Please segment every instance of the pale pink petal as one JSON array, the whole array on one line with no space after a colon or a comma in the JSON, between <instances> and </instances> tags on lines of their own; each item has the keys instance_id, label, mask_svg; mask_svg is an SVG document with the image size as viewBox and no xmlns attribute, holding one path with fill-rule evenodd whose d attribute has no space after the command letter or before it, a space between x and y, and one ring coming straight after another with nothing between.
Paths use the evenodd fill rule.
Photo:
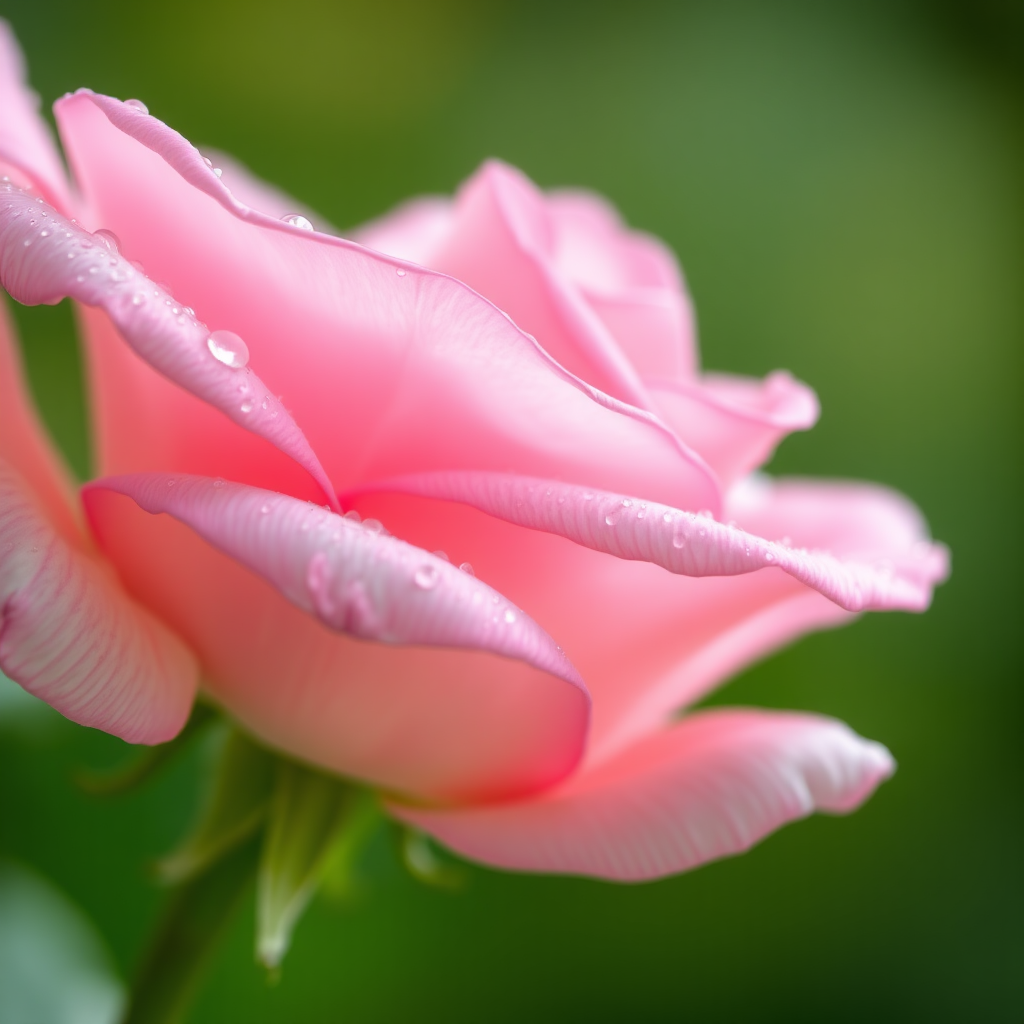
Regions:
<instances>
[{"instance_id":1,"label":"pale pink petal","mask_svg":"<svg viewBox=\"0 0 1024 1024\"><path fill-rule=\"evenodd\" d=\"M857 560L863 531L831 507L827 485L817 499L817 538L845 553L847 561L826 555L802 553L703 518L635 500L626 508L619 499L592 491L581 495L553 481L479 480L459 492L436 479L404 482L409 488L426 482L423 493L459 493L464 504L380 490L349 497L362 514L377 517L398 535L424 548L445 550L455 563L470 562L478 576L522 607L563 646L586 681L595 702L587 762L597 762L655 727L676 710L695 701L747 665L812 630L841 625L853 616L806 584L835 583L840 596L853 596L853 584L870 583L861 594L892 602L888 606L920 607L945 569L943 549L923 542L924 532L907 534L905 523L896 522L882 551L871 538L866 565ZM895 501L882 489L862 488L859 500L865 518L885 522ZM792 555L788 572L746 554L748 540L752 550ZM794 544L803 544L811 529L794 513L786 528ZM759 508L750 499L747 506L767 518L774 488L768 484ZM785 503L786 484L777 485ZM835 506L848 500L838 493ZM890 575L897 564L902 575Z\"/></svg>"},{"instance_id":2,"label":"pale pink petal","mask_svg":"<svg viewBox=\"0 0 1024 1024\"><path fill-rule=\"evenodd\" d=\"M363 225L349 233L349 237L362 245L393 257L431 267L433 258L451 231L453 220L453 202L445 196L424 196L407 201L380 218Z\"/></svg>"},{"instance_id":3,"label":"pale pink petal","mask_svg":"<svg viewBox=\"0 0 1024 1024\"><path fill-rule=\"evenodd\" d=\"M21 361L6 305L0 300L0 455L25 481L44 510L51 526L63 540L75 547L83 546L84 535L78 519L78 503L67 468L53 446L37 416L22 372Z\"/></svg>"},{"instance_id":4,"label":"pale pink petal","mask_svg":"<svg viewBox=\"0 0 1024 1024\"><path fill-rule=\"evenodd\" d=\"M659 239L628 229L612 206L600 196L581 191L561 191L547 195L546 204L553 235L553 259L558 272L574 284L616 340L642 378L688 379L695 373L698 360L695 321L691 303L676 258Z\"/></svg>"},{"instance_id":5,"label":"pale pink petal","mask_svg":"<svg viewBox=\"0 0 1024 1024\"><path fill-rule=\"evenodd\" d=\"M460 189L453 208L451 228L431 258L431 267L464 281L511 316L517 325L537 339L547 352L570 372L605 392L644 409L651 407L637 372L603 324L565 275L558 273L555 263L555 233L543 194L521 172L496 160L488 162Z\"/></svg>"},{"instance_id":6,"label":"pale pink petal","mask_svg":"<svg viewBox=\"0 0 1024 1024\"><path fill-rule=\"evenodd\" d=\"M171 739L187 720L197 684L197 667L191 653L163 625L125 595L108 569L66 543L49 524L23 479L4 461L0 459L0 670L75 722L105 730L133 743L158 743Z\"/></svg>"},{"instance_id":7,"label":"pale pink petal","mask_svg":"<svg viewBox=\"0 0 1024 1024\"><path fill-rule=\"evenodd\" d=\"M17 184L36 187L52 204L65 211L70 210L70 198L66 175L49 127L39 113L40 97L29 87L22 54L9 24L0 18L0 174L12 176Z\"/></svg>"},{"instance_id":8,"label":"pale pink petal","mask_svg":"<svg viewBox=\"0 0 1024 1024\"><path fill-rule=\"evenodd\" d=\"M465 857L506 869L591 876L625 882L659 879L748 849L780 826L819 811L846 813L862 803L894 769L894 761L884 746L861 738L840 722L819 716L728 709L695 714L659 734L652 735L591 772L581 772L556 789L531 800L471 808L443 809L418 808L391 801L386 805L393 815L426 831Z\"/></svg>"},{"instance_id":9,"label":"pale pink petal","mask_svg":"<svg viewBox=\"0 0 1024 1024\"><path fill-rule=\"evenodd\" d=\"M92 235L42 201L10 183L0 185L0 282L15 299L28 305L54 303L68 295L87 305L101 308L137 355L163 375L224 414L237 425L261 437L295 460L314 478L331 501L336 501L333 487L294 419L248 366L231 366L214 356L208 344L210 330L163 288L156 285L117 251L115 242ZM159 424L165 433L176 430L176 422Z\"/></svg>"},{"instance_id":10,"label":"pale pink petal","mask_svg":"<svg viewBox=\"0 0 1024 1024\"><path fill-rule=\"evenodd\" d=\"M83 494L94 532L133 592L179 629L201 655L211 692L259 735L300 757L396 790L437 799L466 799L528 792L558 780L574 767L581 754L589 716L589 696L574 668L559 648L529 617L497 592L440 558L387 535L371 522L364 525L291 497L222 481L152 474L108 479L89 485ZM181 524L140 512L167 512Z\"/></svg>"},{"instance_id":11,"label":"pale pink petal","mask_svg":"<svg viewBox=\"0 0 1024 1024\"><path fill-rule=\"evenodd\" d=\"M162 123L106 97L81 92L57 104L58 121L80 183L106 224L121 236L124 251L191 300L202 318L242 334L272 391L283 394L332 479L343 490L370 479L437 469L510 469L610 487L648 492L680 505L716 507L720 500L710 470L653 416L618 401L573 378L494 307L463 284L439 274L371 252L351 242L275 220L237 201L191 145ZM106 472L166 468L146 453L161 443L120 408L118 381L134 371L104 363L98 412L110 425L99 430L101 464ZM191 456L232 465L235 435L212 430ZM175 400L153 382L146 398L169 412Z\"/></svg>"},{"instance_id":12,"label":"pale pink petal","mask_svg":"<svg viewBox=\"0 0 1024 1024\"><path fill-rule=\"evenodd\" d=\"M820 411L816 396L812 390L783 371L776 371L762 381L745 378L711 374L688 381L646 381L647 386L660 415L688 445L700 454L716 473L724 489L770 459L779 442L791 431L809 429L817 420Z\"/></svg>"}]
</instances>

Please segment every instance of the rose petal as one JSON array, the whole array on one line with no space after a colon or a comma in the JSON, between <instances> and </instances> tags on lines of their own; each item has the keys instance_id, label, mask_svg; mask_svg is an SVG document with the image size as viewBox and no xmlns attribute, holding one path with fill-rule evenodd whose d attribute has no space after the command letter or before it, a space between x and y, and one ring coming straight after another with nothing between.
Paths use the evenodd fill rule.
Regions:
<instances>
[{"instance_id":1,"label":"rose petal","mask_svg":"<svg viewBox=\"0 0 1024 1024\"><path fill-rule=\"evenodd\" d=\"M0 166L4 175L13 172L18 184L35 186L47 200L63 211L70 210L70 198L66 175L49 127L39 113L39 98L28 85L24 60L9 23L0 18Z\"/></svg>"},{"instance_id":2,"label":"rose petal","mask_svg":"<svg viewBox=\"0 0 1024 1024\"><path fill-rule=\"evenodd\" d=\"M232 422L266 439L308 471L332 502L336 501L333 488L306 439L292 417L249 368L235 368L214 357L207 343L211 331L105 242L64 218L46 203L11 184L0 184L0 282L15 299L29 305L53 303L68 295L87 305L102 307L134 352L167 378L224 413ZM161 424L163 432L173 432L173 425Z\"/></svg>"},{"instance_id":3,"label":"rose petal","mask_svg":"<svg viewBox=\"0 0 1024 1024\"><path fill-rule=\"evenodd\" d=\"M393 257L426 266L431 266L433 257L451 231L453 216L453 202L445 196L423 196L404 202L384 216L361 226L349 233L349 237L360 244Z\"/></svg>"},{"instance_id":4,"label":"rose petal","mask_svg":"<svg viewBox=\"0 0 1024 1024\"><path fill-rule=\"evenodd\" d=\"M462 187L455 201L450 229L431 259L431 267L461 279L505 311L523 329L535 337L548 353L570 372L603 391L641 408L650 408L650 402L636 371L603 324L564 275L557 272L554 260L554 226L548 214L544 196L519 170L491 159Z\"/></svg>"},{"instance_id":5,"label":"rose petal","mask_svg":"<svg viewBox=\"0 0 1024 1024\"><path fill-rule=\"evenodd\" d=\"M821 515L832 503L828 495L794 522L792 515L774 517L764 506L771 503L772 485L767 478L734 495L735 514L779 527L779 539L769 540L731 524L718 523L707 513L687 512L653 501L579 487L557 481L502 474L474 473L435 473L376 482L365 491L391 491L462 502L495 517L528 528L557 534L590 548L625 559L652 562L676 574L695 577L740 575L767 568L780 569L849 611L893 609L923 611L930 603L932 588L948 574L946 548L928 543L923 528L877 546L860 547L844 539L841 559L830 551L794 548L782 540L784 523L790 537L799 536L801 526L813 527L832 538L835 527ZM866 505L906 502L881 488L846 485L864 496ZM802 509L799 496L790 503L797 514Z\"/></svg>"},{"instance_id":6,"label":"rose petal","mask_svg":"<svg viewBox=\"0 0 1024 1024\"><path fill-rule=\"evenodd\" d=\"M594 770L581 772L557 789L532 800L487 807L433 810L389 802L388 810L399 819L423 829L460 854L491 865L514 870L594 876L617 881L643 881L678 873L715 859L745 851L780 826L818 810L842 813L857 807L895 768L886 747L861 738L840 722L818 716L729 709L694 714L673 727L642 741Z\"/></svg>"},{"instance_id":7,"label":"rose petal","mask_svg":"<svg viewBox=\"0 0 1024 1024\"><path fill-rule=\"evenodd\" d=\"M22 371L20 356L5 304L0 300L0 455L25 481L44 510L51 525L62 539L73 546L82 547L85 538L78 516L78 504L69 472L54 448L35 412Z\"/></svg>"},{"instance_id":8,"label":"rose petal","mask_svg":"<svg viewBox=\"0 0 1024 1024\"><path fill-rule=\"evenodd\" d=\"M770 569L716 577L676 575L649 561L617 558L552 533L519 527L464 504L382 491L362 493L353 499L360 512L388 523L397 533L421 547L446 549L454 562L470 561L478 576L515 601L560 642L585 679L595 702L586 763L594 764L661 725L667 717L695 701L745 667L808 632L850 622L852 615L787 573ZM913 551L924 533L919 517L907 515L907 502L881 489L821 486L803 507L787 500L788 484L751 485L759 493L745 497L743 515L783 528L800 545L810 536L856 559L860 550L883 565ZM510 501L515 514L548 501L572 521L571 501L557 485L549 482L523 494L522 508ZM601 520L596 529L618 530L628 513L639 526L655 512L639 502L628 508L611 504L614 528ZM713 568L715 531L727 529L698 516L695 541L705 543L704 568ZM776 493L789 518L772 512ZM854 522L843 515L847 505L859 510ZM607 499L592 493L588 504Z\"/></svg>"},{"instance_id":9,"label":"rose petal","mask_svg":"<svg viewBox=\"0 0 1024 1024\"><path fill-rule=\"evenodd\" d=\"M547 194L546 207L553 231L554 262L560 274L576 286L616 340L642 378L688 379L695 374L698 358L693 311L677 261L669 249L657 238L626 228L616 210L604 198L588 192L565 190Z\"/></svg>"},{"instance_id":10,"label":"rose petal","mask_svg":"<svg viewBox=\"0 0 1024 1024\"><path fill-rule=\"evenodd\" d=\"M707 461L725 489L770 458L779 442L791 431L809 429L817 420L820 410L816 395L812 390L783 371L776 371L762 381L723 375L707 375L692 381L646 381L647 386L659 413L684 441Z\"/></svg>"},{"instance_id":11,"label":"rose petal","mask_svg":"<svg viewBox=\"0 0 1024 1024\"><path fill-rule=\"evenodd\" d=\"M557 780L574 767L582 751L589 714L589 696L573 666L551 639L525 614L487 586L443 560L377 530L284 495L202 478L143 474L97 481L84 490L87 510L101 544L135 593L180 629L200 653L214 694L260 735L303 758L404 791L439 799L527 792ZM142 514L116 495L128 495L145 511L170 513L190 530ZM403 651L379 643L361 644L334 634L420 647ZM243 564L272 585L256 581ZM284 599L305 613L294 613Z\"/></svg>"},{"instance_id":12,"label":"rose petal","mask_svg":"<svg viewBox=\"0 0 1024 1024\"><path fill-rule=\"evenodd\" d=\"M187 719L197 684L195 658L165 627L127 598L114 581L96 562L69 546L47 522L24 482L6 462L0 460L0 670L75 722L105 730L133 743L159 743L174 737Z\"/></svg>"},{"instance_id":13,"label":"rose petal","mask_svg":"<svg viewBox=\"0 0 1024 1024\"><path fill-rule=\"evenodd\" d=\"M681 505L715 508L720 499L708 468L651 415L616 400L571 377L500 312L465 285L444 276L379 255L347 241L276 221L238 202L190 144L160 122L108 98L80 93L57 104L58 121L80 182L104 220L123 239L127 250L189 297L205 319L229 325L245 338L267 381L287 397L333 481L342 489L375 478L441 468L515 470L617 488L644 491ZM166 464L147 460L148 436L141 433L134 410L122 411L114 369L108 367L99 414L111 423L100 431L103 470L163 469ZM234 435L209 433L190 455L193 466L218 458L225 467L233 463ZM170 409L175 399L153 382L146 398Z\"/></svg>"}]
</instances>

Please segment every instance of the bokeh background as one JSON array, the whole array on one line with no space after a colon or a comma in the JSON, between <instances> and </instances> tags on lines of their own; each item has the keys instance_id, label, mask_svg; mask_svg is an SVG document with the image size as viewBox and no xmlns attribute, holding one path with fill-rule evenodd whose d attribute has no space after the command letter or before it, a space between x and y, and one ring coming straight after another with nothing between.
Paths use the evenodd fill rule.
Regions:
<instances>
[{"instance_id":1,"label":"bokeh background","mask_svg":"<svg viewBox=\"0 0 1024 1024\"><path fill-rule=\"evenodd\" d=\"M195 1005L191 1022L466 1021L1020 1021L1024 1012L1024 719L1021 544L1024 293L1024 6L1007 1L886 2L516 3L277 0L132 4L6 0L3 11L22 41L44 104L79 85L143 101L197 144L225 149L341 226L359 223L415 192L449 192L489 155L516 163L543 186L584 185L608 194L632 224L663 236L681 257L697 304L705 366L756 375L784 366L817 388L825 410L819 427L784 443L771 470L880 480L910 494L954 553L954 573L926 616L874 615L840 632L811 637L730 682L714 700L832 713L893 749L901 770L852 818L818 818L786 828L747 855L659 883L632 887L470 869L461 892L426 889L403 873L384 833L366 856L358 896L343 905L318 900L301 923L280 981L270 987L252 960L252 902L236 921ZM73 786L73 771L122 758L125 746L6 691L0 706L0 853L40 872L94 921L121 976L130 977L164 896L146 880L145 863L171 845L194 807L199 751L134 796L98 802ZM65 305L16 311L33 388L53 432L79 474L89 473L88 438L72 314Z\"/></svg>"}]
</instances>

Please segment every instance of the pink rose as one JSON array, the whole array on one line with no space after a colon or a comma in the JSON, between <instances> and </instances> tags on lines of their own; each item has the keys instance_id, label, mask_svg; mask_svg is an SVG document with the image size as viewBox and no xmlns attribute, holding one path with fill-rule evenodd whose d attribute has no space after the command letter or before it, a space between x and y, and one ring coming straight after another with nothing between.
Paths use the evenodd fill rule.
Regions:
<instances>
[{"instance_id":1,"label":"pink rose","mask_svg":"<svg viewBox=\"0 0 1024 1024\"><path fill-rule=\"evenodd\" d=\"M841 624L865 609L924 609L948 562L910 502L878 486L773 479L754 473L788 431L810 428L818 412L814 393L781 371L762 381L700 373L689 300L673 256L656 240L626 229L610 206L590 193L541 193L517 170L489 162L451 200L417 199L343 240L229 161L217 167L140 104L79 91L54 107L76 186L70 186L23 82L16 47L5 29L0 45L0 281L22 303L77 299L86 346L100 478L83 488L87 528L27 403L8 329L0 333L0 668L71 718L141 743L168 740L188 716L199 670L208 694L269 745L379 788L391 813L468 856L499 866L627 879L656 878L747 847L783 823L817 810L844 811L857 806L894 767L888 751L829 718L800 714L722 709L676 716L737 670L811 630Z\"/></svg>"}]
</instances>

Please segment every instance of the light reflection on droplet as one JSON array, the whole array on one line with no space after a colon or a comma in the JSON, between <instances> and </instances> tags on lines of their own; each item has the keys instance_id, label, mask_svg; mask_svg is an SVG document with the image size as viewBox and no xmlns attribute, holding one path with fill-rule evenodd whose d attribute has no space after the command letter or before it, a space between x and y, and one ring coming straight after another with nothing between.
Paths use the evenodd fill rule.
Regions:
<instances>
[{"instance_id":1,"label":"light reflection on droplet","mask_svg":"<svg viewBox=\"0 0 1024 1024\"><path fill-rule=\"evenodd\" d=\"M436 587L441 575L435 565L427 564L418 568L413 577L414 584L420 589L425 590L430 590Z\"/></svg>"},{"instance_id":2,"label":"light reflection on droplet","mask_svg":"<svg viewBox=\"0 0 1024 1024\"><path fill-rule=\"evenodd\" d=\"M232 331L219 330L211 333L207 339L207 346L212 355L221 363L231 368L238 369L245 367L248 362L249 356L248 349L243 339Z\"/></svg>"}]
</instances>

